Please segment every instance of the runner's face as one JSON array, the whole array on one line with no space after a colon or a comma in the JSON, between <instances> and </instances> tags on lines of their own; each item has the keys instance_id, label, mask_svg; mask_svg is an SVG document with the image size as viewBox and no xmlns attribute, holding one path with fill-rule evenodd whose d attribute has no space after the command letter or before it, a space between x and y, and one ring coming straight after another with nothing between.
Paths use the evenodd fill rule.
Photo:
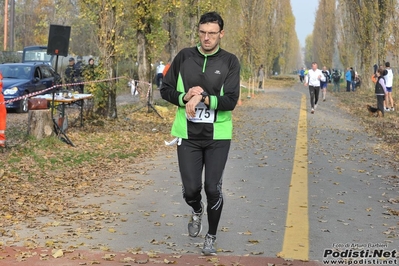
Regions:
<instances>
[{"instance_id":1,"label":"runner's face","mask_svg":"<svg viewBox=\"0 0 399 266\"><path fill-rule=\"evenodd\" d=\"M201 49L202 52L206 54L211 54L216 51L221 39L223 38L224 34L224 30L220 30L219 24L215 23L206 23L204 24L200 24L199 27L199 34Z\"/></svg>"}]
</instances>

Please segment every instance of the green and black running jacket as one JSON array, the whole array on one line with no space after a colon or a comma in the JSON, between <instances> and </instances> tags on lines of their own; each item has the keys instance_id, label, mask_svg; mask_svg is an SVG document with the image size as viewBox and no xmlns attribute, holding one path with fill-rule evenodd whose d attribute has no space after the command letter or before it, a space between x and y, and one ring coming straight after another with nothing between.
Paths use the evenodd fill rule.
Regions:
<instances>
[{"instance_id":1,"label":"green and black running jacket","mask_svg":"<svg viewBox=\"0 0 399 266\"><path fill-rule=\"evenodd\" d=\"M239 98L240 88L240 65L236 56L220 48L215 53L206 55L200 52L199 47L192 47L181 50L174 59L164 79L160 90L162 98L173 104L178 106L177 112L171 130L171 135L179 138L195 140L227 140L232 138L233 126L231 112L235 107ZM196 86L200 86L209 96L209 105L207 108L215 113L213 123L195 123L190 121L186 118L185 105L183 98L190 88Z\"/></svg>"}]
</instances>

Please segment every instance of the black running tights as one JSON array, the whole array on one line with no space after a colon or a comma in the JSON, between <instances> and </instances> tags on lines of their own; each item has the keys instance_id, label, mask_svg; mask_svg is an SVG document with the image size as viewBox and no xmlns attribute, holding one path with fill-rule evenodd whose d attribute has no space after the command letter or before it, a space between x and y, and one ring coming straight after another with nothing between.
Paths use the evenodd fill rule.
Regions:
<instances>
[{"instance_id":1,"label":"black running tights","mask_svg":"<svg viewBox=\"0 0 399 266\"><path fill-rule=\"evenodd\" d=\"M318 102L320 87L310 86L309 87L310 98L311 108L314 108L315 106Z\"/></svg>"},{"instance_id":2,"label":"black running tights","mask_svg":"<svg viewBox=\"0 0 399 266\"><path fill-rule=\"evenodd\" d=\"M208 233L212 235L216 235L217 229L221 215L223 205L222 184L222 177L228 156L231 140L187 140L183 139L181 143L177 148L177 152L180 172L183 186L183 196L187 204L192 207L195 212L199 212L201 209L202 172L205 167L205 179L204 186L207 199L207 206L208 222L209 226Z\"/></svg>"}]
</instances>

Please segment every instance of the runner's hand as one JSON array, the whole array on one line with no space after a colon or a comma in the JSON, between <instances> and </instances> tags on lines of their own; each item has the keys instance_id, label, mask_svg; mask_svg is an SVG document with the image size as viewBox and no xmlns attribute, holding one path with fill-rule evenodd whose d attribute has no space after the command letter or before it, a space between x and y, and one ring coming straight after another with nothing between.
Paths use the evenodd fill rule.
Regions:
<instances>
[{"instance_id":1,"label":"runner's hand","mask_svg":"<svg viewBox=\"0 0 399 266\"><path fill-rule=\"evenodd\" d=\"M192 97L186 104L186 113L189 118L194 118L196 115L196 111L195 109L198 104L201 100L202 99L202 95L200 94Z\"/></svg>"},{"instance_id":2,"label":"runner's hand","mask_svg":"<svg viewBox=\"0 0 399 266\"><path fill-rule=\"evenodd\" d=\"M200 86L197 86L190 88L186 94L184 98L184 100L188 102L189 101L190 101L192 97L198 95L202 95L200 94L204 91Z\"/></svg>"}]
</instances>

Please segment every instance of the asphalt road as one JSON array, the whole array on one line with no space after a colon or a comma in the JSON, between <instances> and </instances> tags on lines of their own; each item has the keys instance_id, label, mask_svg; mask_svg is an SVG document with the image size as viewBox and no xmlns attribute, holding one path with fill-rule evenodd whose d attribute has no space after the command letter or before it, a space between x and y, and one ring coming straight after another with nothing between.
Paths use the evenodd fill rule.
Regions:
<instances>
[{"instance_id":1,"label":"asphalt road","mask_svg":"<svg viewBox=\"0 0 399 266\"><path fill-rule=\"evenodd\" d=\"M365 131L356 118L337 107L337 100L329 96L325 102L320 102L315 114L310 114L307 89L299 84L288 89L268 89L252 98L246 100L234 111L235 131L229 158L225 171L223 184L225 204L219 228L217 243L219 256L251 256L268 258L280 256L288 260L315 261L321 262L345 251L353 253L346 258L357 259L353 252L368 251L367 260L375 259L374 250L399 251L398 228L398 217L389 214L388 209L397 207L392 199L398 198L397 171L387 160L381 141ZM125 175L109 179L110 193L99 195L85 195L77 199L82 206L96 206L98 212L104 212L104 220L90 220L83 209L75 211L82 214L81 220L56 221L50 217L44 217L37 222L53 225L39 231L34 228L19 230L20 239L35 235L34 240L44 246L47 240L58 241L63 248L70 247L86 250L139 253L148 251L171 254L199 254L207 228L205 215L203 232L196 238L188 238L187 227L189 209L182 199L180 178L178 170L175 147L170 147L164 152L140 165L135 165L125 171ZM392 260L392 265L397 265L388 252L385 261ZM370 260L364 265L379 265Z\"/></svg>"}]
</instances>

